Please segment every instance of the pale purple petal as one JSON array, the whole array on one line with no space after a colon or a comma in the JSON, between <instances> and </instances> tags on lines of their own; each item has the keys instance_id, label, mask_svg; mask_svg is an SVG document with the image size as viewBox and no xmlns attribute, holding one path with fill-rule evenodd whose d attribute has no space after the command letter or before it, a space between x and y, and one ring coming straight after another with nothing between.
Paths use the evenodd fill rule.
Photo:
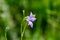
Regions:
<instances>
[{"instance_id":1,"label":"pale purple petal","mask_svg":"<svg viewBox=\"0 0 60 40\"><path fill-rule=\"evenodd\" d=\"M31 28L33 28L33 24L30 20L28 23L29 26L30 24Z\"/></svg>"},{"instance_id":2,"label":"pale purple petal","mask_svg":"<svg viewBox=\"0 0 60 40\"><path fill-rule=\"evenodd\" d=\"M29 18L31 17L29 17L26 19L33 22L37 19L33 17Z\"/></svg>"},{"instance_id":3,"label":"pale purple petal","mask_svg":"<svg viewBox=\"0 0 60 40\"><path fill-rule=\"evenodd\" d=\"M28 24L28 26L29 24L32 29L33 27L33 22L36 20L35 15L32 14L32 12L30 12L30 16L28 16L26 20L27 20Z\"/></svg>"},{"instance_id":4,"label":"pale purple petal","mask_svg":"<svg viewBox=\"0 0 60 40\"><path fill-rule=\"evenodd\" d=\"M33 23L36 19L37 18L31 18L31 20Z\"/></svg>"},{"instance_id":5,"label":"pale purple petal","mask_svg":"<svg viewBox=\"0 0 60 40\"><path fill-rule=\"evenodd\" d=\"M34 16L33 15L31 11L30 13L30 17Z\"/></svg>"},{"instance_id":6,"label":"pale purple petal","mask_svg":"<svg viewBox=\"0 0 60 40\"><path fill-rule=\"evenodd\" d=\"M26 20L28 21L28 22L32 20L29 16L28 16Z\"/></svg>"},{"instance_id":7,"label":"pale purple petal","mask_svg":"<svg viewBox=\"0 0 60 40\"><path fill-rule=\"evenodd\" d=\"M27 19L30 20L31 20L31 17L29 15Z\"/></svg>"}]
</instances>

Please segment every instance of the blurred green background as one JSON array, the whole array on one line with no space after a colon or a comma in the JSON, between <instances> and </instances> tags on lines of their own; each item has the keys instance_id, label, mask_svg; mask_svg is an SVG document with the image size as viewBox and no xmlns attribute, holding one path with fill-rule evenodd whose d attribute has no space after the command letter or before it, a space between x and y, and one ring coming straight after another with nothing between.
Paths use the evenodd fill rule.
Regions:
<instances>
[{"instance_id":1,"label":"blurred green background","mask_svg":"<svg viewBox=\"0 0 60 40\"><path fill-rule=\"evenodd\" d=\"M23 14L23 10L25 10L25 16L28 16L32 10L33 15L34 14L35 14L37 19L34 23L33 27L32 29L29 25L26 29L23 37L23 40L60 40L60 0L0 0L0 40L6 40L7 37L7 40L20 40L21 36L21 31L20 33L21 29L20 31L21 27L21 23L24 16ZM23 25L24 27L25 22Z\"/></svg>"}]
</instances>

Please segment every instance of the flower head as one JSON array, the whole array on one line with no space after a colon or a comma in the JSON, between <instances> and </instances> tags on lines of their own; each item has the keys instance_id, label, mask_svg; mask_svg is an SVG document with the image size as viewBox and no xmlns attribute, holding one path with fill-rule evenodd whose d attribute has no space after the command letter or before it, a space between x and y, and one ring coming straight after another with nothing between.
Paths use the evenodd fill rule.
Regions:
<instances>
[{"instance_id":1,"label":"flower head","mask_svg":"<svg viewBox=\"0 0 60 40\"><path fill-rule=\"evenodd\" d=\"M30 25L32 29L33 27L33 22L36 20L35 15L31 14L33 13L31 11L30 14L27 18L26 21L27 19L28 25Z\"/></svg>"}]
</instances>

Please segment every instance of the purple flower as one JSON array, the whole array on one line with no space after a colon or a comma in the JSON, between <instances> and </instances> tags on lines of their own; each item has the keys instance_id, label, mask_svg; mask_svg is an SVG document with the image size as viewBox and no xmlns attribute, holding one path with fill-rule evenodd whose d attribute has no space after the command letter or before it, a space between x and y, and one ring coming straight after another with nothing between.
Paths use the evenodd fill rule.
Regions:
<instances>
[{"instance_id":1,"label":"purple flower","mask_svg":"<svg viewBox=\"0 0 60 40\"><path fill-rule=\"evenodd\" d=\"M30 25L32 29L33 27L33 22L36 20L35 15L32 14L32 12L30 12L30 16L28 16L26 20L27 20L29 26Z\"/></svg>"}]
</instances>

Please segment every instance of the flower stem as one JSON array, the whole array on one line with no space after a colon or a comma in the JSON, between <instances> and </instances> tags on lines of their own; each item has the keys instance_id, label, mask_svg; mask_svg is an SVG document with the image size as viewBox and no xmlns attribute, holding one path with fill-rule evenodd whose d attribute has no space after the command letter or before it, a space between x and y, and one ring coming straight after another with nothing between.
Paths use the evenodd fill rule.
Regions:
<instances>
[{"instance_id":1,"label":"flower stem","mask_svg":"<svg viewBox=\"0 0 60 40\"><path fill-rule=\"evenodd\" d=\"M24 17L21 23L21 40L22 40L23 36L22 35L22 26L23 28L22 23L24 22L25 18Z\"/></svg>"},{"instance_id":2,"label":"flower stem","mask_svg":"<svg viewBox=\"0 0 60 40\"><path fill-rule=\"evenodd\" d=\"M22 24L25 20L23 18L21 25L21 40L23 39L23 37L25 30L27 26L27 24L26 22L23 30L22 32L22 26L23 28Z\"/></svg>"},{"instance_id":3,"label":"flower stem","mask_svg":"<svg viewBox=\"0 0 60 40\"><path fill-rule=\"evenodd\" d=\"M22 32L22 28L23 28L22 24L25 20L25 10L23 10L23 17L24 17L21 23L21 40L23 40L23 35L25 31L26 25L25 26Z\"/></svg>"},{"instance_id":4,"label":"flower stem","mask_svg":"<svg viewBox=\"0 0 60 40\"><path fill-rule=\"evenodd\" d=\"M23 10L23 17L25 17L25 10Z\"/></svg>"},{"instance_id":5,"label":"flower stem","mask_svg":"<svg viewBox=\"0 0 60 40\"><path fill-rule=\"evenodd\" d=\"M21 25L21 40L22 40L23 36L22 38L22 23Z\"/></svg>"},{"instance_id":6,"label":"flower stem","mask_svg":"<svg viewBox=\"0 0 60 40\"><path fill-rule=\"evenodd\" d=\"M6 29L5 30L5 40L7 40Z\"/></svg>"},{"instance_id":7,"label":"flower stem","mask_svg":"<svg viewBox=\"0 0 60 40\"><path fill-rule=\"evenodd\" d=\"M26 27L27 27L27 23L26 23L23 30L22 35L23 37Z\"/></svg>"}]
</instances>

